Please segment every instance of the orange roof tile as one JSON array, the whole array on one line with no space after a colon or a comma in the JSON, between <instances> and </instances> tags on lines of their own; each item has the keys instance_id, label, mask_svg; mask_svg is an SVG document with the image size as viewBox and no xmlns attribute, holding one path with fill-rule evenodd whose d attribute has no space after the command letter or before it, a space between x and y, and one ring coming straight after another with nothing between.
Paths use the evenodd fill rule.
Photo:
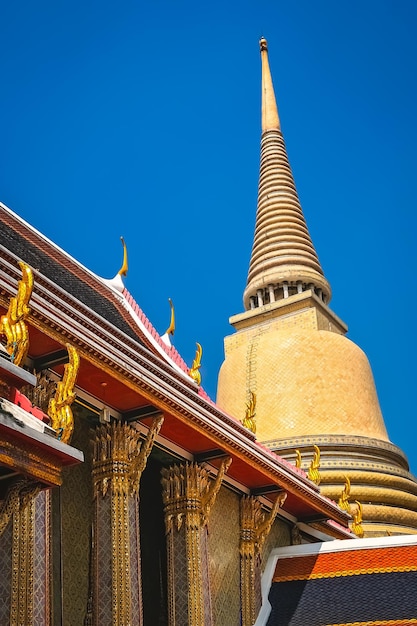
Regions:
<instances>
[{"instance_id":1,"label":"orange roof tile","mask_svg":"<svg viewBox=\"0 0 417 626\"><path fill-rule=\"evenodd\" d=\"M400 571L417 571L417 545L401 546L389 548L385 547L333 552L278 559L274 575L273 582L279 582L297 580L305 580L364 574L380 573Z\"/></svg>"}]
</instances>

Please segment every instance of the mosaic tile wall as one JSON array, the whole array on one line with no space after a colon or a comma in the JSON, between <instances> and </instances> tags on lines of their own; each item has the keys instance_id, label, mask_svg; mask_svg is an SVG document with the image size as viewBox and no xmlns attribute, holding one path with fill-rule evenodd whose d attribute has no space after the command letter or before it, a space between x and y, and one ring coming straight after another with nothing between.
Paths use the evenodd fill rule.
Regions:
<instances>
[{"instance_id":1,"label":"mosaic tile wall","mask_svg":"<svg viewBox=\"0 0 417 626\"><path fill-rule=\"evenodd\" d=\"M130 547L130 570L132 590L132 603L131 607L132 611L132 623L137 624L141 623L142 607L142 601L140 589L139 572L141 570L140 559L139 517L138 511L139 503L137 498L131 497L129 501L129 522L131 542ZM133 593L136 588L138 593Z\"/></svg>"},{"instance_id":2,"label":"mosaic tile wall","mask_svg":"<svg viewBox=\"0 0 417 626\"><path fill-rule=\"evenodd\" d=\"M209 518L208 531L210 578L212 596L212 607L214 623L217 626L238 626L240 622L240 564L239 545L240 525L239 496L223 486L219 492Z\"/></svg>"},{"instance_id":3,"label":"mosaic tile wall","mask_svg":"<svg viewBox=\"0 0 417 626\"><path fill-rule=\"evenodd\" d=\"M87 607L89 583L90 540L91 534L92 512L91 458L91 422L86 412L78 406L73 405L75 426L71 445L83 451L85 458L84 463L65 470L61 490L62 522L62 565L63 577L62 582L63 626L83 625Z\"/></svg>"},{"instance_id":4,"label":"mosaic tile wall","mask_svg":"<svg viewBox=\"0 0 417 626\"><path fill-rule=\"evenodd\" d=\"M292 544L291 537L291 532L290 525L280 519L276 519L266 540L265 541L262 552L262 561L261 566L263 571L266 565L270 553L272 549L284 546L288 546Z\"/></svg>"},{"instance_id":5,"label":"mosaic tile wall","mask_svg":"<svg viewBox=\"0 0 417 626\"><path fill-rule=\"evenodd\" d=\"M2 570L0 576L0 624L9 624L10 618L10 612L11 606L10 602L11 598L11 590L12 578L9 574L12 570L12 532L13 526L10 521L0 539L0 562L2 566ZM8 576L4 574L8 572Z\"/></svg>"},{"instance_id":6,"label":"mosaic tile wall","mask_svg":"<svg viewBox=\"0 0 417 626\"><path fill-rule=\"evenodd\" d=\"M168 538L173 542L173 550L169 551L169 555L172 559L169 563L169 567L171 567L172 579L175 583L175 596L173 604L170 608L172 617L175 624L188 624L188 579L187 562L183 555L186 554L186 532L184 526L178 531L174 530L176 534L174 541L172 535Z\"/></svg>"},{"instance_id":7,"label":"mosaic tile wall","mask_svg":"<svg viewBox=\"0 0 417 626\"><path fill-rule=\"evenodd\" d=\"M96 590L94 596L95 600L94 613L97 617L96 623L102 626L106 626L112 624L112 540L111 525L108 523L104 523L100 526L100 530L95 539L97 548L96 565L97 570L94 582ZM97 511L98 519L110 520L111 512L111 501L110 497L97 499Z\"/></svg>"},{"instance_id":8,"label":"mosaic tile wall","mask_svg":"<svg viewBox=\"0 0 417 626\"><path fill-rule=\"evenodd\" d=\"M34 552L33 556L34 564L34 578L33 583L34 587L33 602L33 626L47 626L50 624L49 591L49 539L48 526L49 520L50 492L44 490L36 498L35 502L34 525Z\"/></svg>"}]
</instances>

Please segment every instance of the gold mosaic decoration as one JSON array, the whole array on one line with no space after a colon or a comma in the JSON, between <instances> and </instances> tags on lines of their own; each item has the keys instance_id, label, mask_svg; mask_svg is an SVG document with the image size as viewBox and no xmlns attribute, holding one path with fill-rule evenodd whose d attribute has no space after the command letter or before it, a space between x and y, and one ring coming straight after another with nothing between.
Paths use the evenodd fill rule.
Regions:
<instances>
[{"instance_id":1,"label":"gold mosaic decoration","mask_svg":"<svg viewBox=\"0 0 417 626\"><path fill-rule=\"evenodd\" d=\"M295 464L296 468L301 468L302 464L302 460L301 453L299 449L296 449L295 451L296 457Z\"/></svg>"},{"instance_id":2,"label":"gold mosaic decoration","mask_svg":"<svg viewBox=\"0 0 417 626\"><path fill-rule=\"evenodd\" d=\"M111 577L111 622L120 626L129 626L132 622L132 599L134 594L140 594L140 588L133 590L132 575L132 553L135 549L136 535L133 528L139 526L139 519L132 527L132 516L138 516L138 496L140 479L155 439L163 423L163 416L157 416L152 422L145 440L141 443L141 434L125 423L116 422L100 426L97 430L93 445L93 483L95 507L94 524L94 534L97 538L94 545L95 555L94 560L97 561L103 549L111 550L111 560L103 558L103 563L111 563L111 572L101 572L102 576ZM94 591L95 597L93 623L99 626L99 609L102 593L104 598L109 591L96 582ZM135 567L139 568L140 556L139 554Z\"/></svg>"},{"instance_id":3,"label":"gold mosaic decoration","mask_svg":"<svg viewBox=\"0 0 417 626\"><path fill-rule=\"evenodd\" d=\"M223 485L218 494L210 516L210 531L208 535L208 545L210 576L210 585L214 624L227 624L233 626L240 624L240 559L238 551L238 544L240 528L239 510L240 500L239 495Z\"/></svg>"},{"instance_id":4,"label":"gold mosaic decoration","mask_svg":"<svg viewBox=\"0 0 417 626\"><path fill-rule=\"evenodd\" d=\"M363 508L360 502L356 500L355 502L356 506L356 509L353 515L352 530L358 538L363 538L364 532L362 525L363 517Z\"/></svg>"},{"instance_id":5,"label":"gold mosaic decoration","mask_svg":"<svg viewBox=\"0 0 417 626\"><path fill-rule=\"evenodd\" d=\"M320 485L321 478L319 470L320 466L320 449L315 444L314 449L314 454L308 472L308 477L311 481L317 485Z\"/></svg>"},{"instance_id":6,"label":"gold mosaic decoration","mask_svg":"<svg viewBox=\"0 0 417 626\"><path fill-rule=\"evenodd\" d=\"M351 492L351 485L350 480L348 476L345 476L345 484L338 502L339 507L343 510L350 511L350 507L349 500Z\"/></svg>"},{"instance_id":7,"label":"gold mosaic decoration","mask_svg":"<svg viewBox=\"0 0 417 626\"><path fill-rule=\"evenodd\" d=\"M263 509L259 499L251 496L241 498L241 515L240 544L239 548L241 559L241 593L242 615L242 626L253 626L261 606L261 552L265 541L270 531L278 510L285 502L287 495L284 491L279 495L268 514Z\"/></svg>"},{"instance_id":8,"label":"gold mosaic decoration","mask_svg":"<svg viewBox=\"0 0 417 626\"><path fill-rule=\"evenodd\" d=\"M243 426L244 426L250 430L254 433L256 433L256 422L255 418L256 414L256 394L250 390L249 395L249 400L246 406L246 413L244 418L242 421Z\"/></svg>"},{"instance_id":9,"label":"gold mosaic decoration","mask_svg":"<svg viewBox=\"0 0 417 626\"><path fill-rule=\"evenodd\" d=\"M24 508L30 499L38 493L40 489L39 485L26 479L21 479L10 486L4 499L0 511L0 538L11 519L13 514L18 513L20 509Z\"/></svg>"},{"instance_id":10,"label":"gold mosaic decoration","mask_svg":"<svg viewBox=\"0 0 417 626\"><path fill-rule=\"evenodd\" d=\"M33 621L33 614L34 564L34 532L35 498L40 490L40 485L31 481L23 480L11 487L12 498L14 502L12 544L12 578L11 595L10 626L30 625Z\"/></svg>"},{"instance_id":11,"label":"gold mosaic decoration","mask_svg":"<svg viewBox=\"0 0 417 626\"><path fill-rule=\"evenodd\" d=\"M209 471L195 463L187 463L162 469L163 498L167 539L168 577L168 596L169 624L186 623L191 626L208 625L212 623L207 546L207 522L225 473L232 462L228 457L222 461L215 479L211 480Z\"/></svg>"},{"instance_id":12,"label":"gold mosaic decoration","mask_svg":"<svg viewBox=\"0 0 417 626\"><path fill-rule=\"evenodd\" d=\"M39 372L35 373L37 381L34 387L28 385L22 388L22 391L26 397L30 400L33 406L38 407L47 414L50 399L55 395L56 389L56 382L50 378L47 369Z\"/></svg>"},{"instance_id":13,"label":"gold mosaic decoration","mask_svg":"<svg viewBox=\"0 0 417 626\"><path fill-rule=\"evenodd\" d=\"M167 336L168 335L172 335L173 336L175 332L175 312L173 303L170 297L168 299L171 311L171 313L170 324L166 331Z\"/></svg>"},{"instance_id":14,"label":"gold mosaic decoration","mask_svg":"<svg viewBox=\"0 0 417 626\"><path fill-rule=\"evenodd\" d=\"M127 247L123 237L120 237L121 242L123 247L123 263L119 271L118 270L118 275L126 277L128 270L128 262Z\"/></svg>"},{"instance_id":15,"label":"gold mosaic decoration","mask_svg":"<svg viewBox=\"0 0 417 626\"><path fill-rule=\"evenodd\" d=\"M197 341L196 346L196 353L191 367L189 371L189 376L199 385L201 385L201 375L200 371L202 354L202 348L201 346Z\"/></svg>"},{"instance_id":16,"label":"gold mosaic decoration","mask_svg":"<svg viewBox=\"0 0 417 626\"><path fill-rule=\"evenodd\" d=\"M22 279L18 282L17 295L11 298L7 313L1 317L1 332L6 336L7 342L6 349L11 357L11 361L18 366L25 361L29 347L29 337L27 328L25 321L30 311L28 304L31 297L33 286L33 276L31 268L23 262L18 262L22 272Z\"/></svg>"},{"instance_id":17,"label":"gold mosaic decoration","mask_svg":"<svg viewBox=\"0 0 417 626\"><path fill-rule=\"evenodd\" d=\"M58 382L55 396L50 400L48 408L48 414L51 419L51 426L58 432L60 440L64 443L69 443L71 439L74 427L74 420L71 405L76 396L74 388L79 366L80 359L77 350L70 344L66 344L70 361L64 367L64 372L62 381Z\"/></svg>"},{"instance_id":18,"label":"gold mosaic decoration","mask_svg":"<svg viewBox=\"0 0 417 626\"><path fill-rule=\"evenodd\" d=\"M67 624L83 624L89 597L89 566L92 561L91 554L91 530L93 513L92 482L91 478L92 468L91 429L93 414L77 403L73 403L73 409L75 426L71 445L84 452L84 462L74 466L63 468L63 484L59 491L53 491L53 531L55 536L59 533L60 548L64 556L62 560L62 589L61 598L62 606L55 606L53 625L57 620L61 610L64 615ZM56 568L58 567L60 556L56 540L54 545L56 549L53 556ZM55 603L59 602L55 595Z\"/></svg>"}]
</instances>

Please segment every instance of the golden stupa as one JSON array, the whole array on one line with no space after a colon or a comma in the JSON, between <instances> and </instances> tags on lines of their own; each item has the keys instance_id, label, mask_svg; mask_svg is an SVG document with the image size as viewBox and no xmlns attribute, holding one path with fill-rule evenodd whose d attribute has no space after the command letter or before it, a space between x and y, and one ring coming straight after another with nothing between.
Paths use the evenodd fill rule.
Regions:
<instances>
[{"instance_id":1,"label":"golden stupa","mask_svg":"<svg viewBox=\"0 0 417 626\"><path fill-rule=\"evenodd\" d=\"M380 408L370 365L364 352L345 336L348 327L328 307L332 291L325 277L307 227L294 182L281 129L269 65L266 39L261 39L262 79L262 123L261 156L257 212L254 239L244 300L245 312L229 319L237 333L225 338L225 360L219 373L217 402L226 411L242 420L250 397L256 396L255 422L257 439L294 464L301 457L301 466L307 470L313 458L315 445L320 449L320 491L337 502L345 488L345 500L352 503L352 515L357 501L362 505L364 536L417 532L417 482L410 473L407 460L402 451L389 440ZM346 483L350 493L346 496Z\"/></svg>"}]
</instances>

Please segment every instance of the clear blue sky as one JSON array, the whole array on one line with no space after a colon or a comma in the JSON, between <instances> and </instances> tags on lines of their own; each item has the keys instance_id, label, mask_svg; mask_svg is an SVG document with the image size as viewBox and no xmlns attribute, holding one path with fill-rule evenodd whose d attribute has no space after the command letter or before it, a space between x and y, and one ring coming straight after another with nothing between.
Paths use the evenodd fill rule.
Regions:
<instances>
[{"instance_id":1,"label":"clear blue sky","mask_svg":"<svg viewBox=\"0 0 417 626\"><path fill-rule=\"evenodd\" d=\"M241 312L255 218L260 136L260 64L257 40L263 35L269 40L270 58L284 135L306 218L322 264L333 289L332 309L350 326L349 337L364 349L372 364L382 408L391 440L407 451L413 470L417 471L415 443L416 335L416 119L417 3L413 0L334 2L330 0L271 1L213 0L209 3L160 0L149 2L26 1L1 3L2 45L0 116L0 200L99 275L110 278L120 268L122 253L118 236L124 235L128 245L130 268L126 285L161 334L169 324L168 296L175 302L177 321L175 345L190 364L197 340L203 345L203 385L213 398L230 315Z\"/></svg>"}]
</instances>

